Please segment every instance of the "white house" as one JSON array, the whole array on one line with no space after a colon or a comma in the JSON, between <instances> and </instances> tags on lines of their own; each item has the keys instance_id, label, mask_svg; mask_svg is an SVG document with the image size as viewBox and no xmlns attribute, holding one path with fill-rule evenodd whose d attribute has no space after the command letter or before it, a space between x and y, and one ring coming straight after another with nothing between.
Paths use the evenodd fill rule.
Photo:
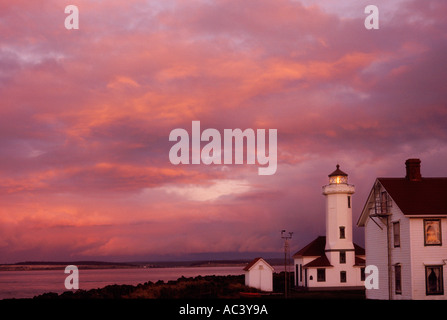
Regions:
<instances>
[{"instance_id":1,"label":"white house","mask_svg":"<svg viewBox=\"0 0 447 320\"><path fill-rule=\"evenodd\" d=\"M245 285L251 287L256 288L263 291L269 292L273 291L273 274L274 268L263 259L259 257L250 262L243 270L245 271Z\"/></svg>"},{"instance_id":2,"label":"white house","mask_svg":"<svg viewBox=\"0 0 447 320\"><path fill-rule=\"evenodd\" d=\"M357 225L365 228L366 265L376 265L379 272L379 288L366 290L366 299L413 299L417 300L434 299L447 299L447 294L445 290L447 283L446 269L447 252L447 178L426 178L421 176L419 159L407 159L406 164L406 178L376 178L358 221Z\"/></svg>"},{"instance_id":3,"label":"white house","mask_svg":"<svg viewBox=\"0 0 447 320\"><path fill-rule=\"evenodd\" d=\"M295 286L311 290L338 289L364 289L364 267L365 263L364 249L352 242L352 199L355 189L353 185L348 184L348 175L341 170L337 164L336 170L329 175L329 184L323 187L323 194L326 199L326 236L320 236L293 255L295 270Z\"/></svg>"}]
</instances>

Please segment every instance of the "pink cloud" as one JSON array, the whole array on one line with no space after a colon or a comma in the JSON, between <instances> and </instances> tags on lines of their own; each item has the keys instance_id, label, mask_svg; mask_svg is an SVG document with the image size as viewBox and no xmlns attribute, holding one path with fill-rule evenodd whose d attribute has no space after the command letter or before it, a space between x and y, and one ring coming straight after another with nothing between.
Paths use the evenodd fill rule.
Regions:
<instances>
[{"instance_id":1,"label":"pink cloud","mask_svg":"<svg viewBox=\"0 0 447 320\"><path fill-rule=\"evenodd\" d=\"M308 7L297 1L166 1L162 3L139 1L78 2L81 14L80 31L68 31L63 27L64 5L56 1L22 1L0 4L2 19L0 54L0 186L3 208L1 212L0 253L7 261L26 260L34 250L36 259L68 255L80 257L142 256L212 251L277 251L278 232L286 226L295 229L296 247L324 231L324 201L320 188L337 162L341 163L358 189L354 202L354 210L360 210L371 183L377 175L401 176L403 163L407 157L421 157L426 175L445 175L443 160L447 156L445 36L447 5L442 1L404 1L401 9L393 9L394 19L384 19L380 30L370 32L363 28L364 15L340 14L325 2ZM169 132L176 128L190 129L192 120L200 120L204 128L278 128L278 172L273 177L258 177L253 166L173 166L168 162ZM246 188L224 189L241 181L246 182ZM349 5L345 0L339 8Z\"/></svg>"}]
</instances>

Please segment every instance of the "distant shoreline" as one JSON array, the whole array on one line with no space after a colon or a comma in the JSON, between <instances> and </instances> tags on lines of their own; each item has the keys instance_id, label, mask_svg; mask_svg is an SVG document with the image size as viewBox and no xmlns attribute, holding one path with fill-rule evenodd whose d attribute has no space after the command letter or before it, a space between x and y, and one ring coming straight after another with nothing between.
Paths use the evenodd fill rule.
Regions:
<instances>
[{"instance_id":1,"label":"distant shoreline","mask_svg":"<svg viewBox=\"0 0 447 320\"><path fill-rule=\"evenodd\" d=\"M0 265L0 272L3 271L5 272L10 271L27 271L50 270L63 270L69 265L74 265L72 264L64 264L60 265ZM133 266L111 265L108 266L104 265L85 265L75 264L78 268L82 270L93 269L119 269L140 268L137 266Z\"/></svg>"},{"instance_id":2,"label":"distant shoreline","mask_svg":"<svg viewBox=\"0 0 447 320\"><path fill-rule=\"evenodd\" d=\"M64 270L69 265L76 265L80 270L97 269L121 269L144 268L164 268L187 267L244 267L250 260L217 260L215 261L173 261L151 262L113 262L91 261L75 261L59 262L37 261L20 262L12 264L0 264L0 271L26 271L49 270ZM278 269L285 266L278 263L277 259L271 259L270 261L271 265L277 267Z\"/></svg>"}]
</instances>

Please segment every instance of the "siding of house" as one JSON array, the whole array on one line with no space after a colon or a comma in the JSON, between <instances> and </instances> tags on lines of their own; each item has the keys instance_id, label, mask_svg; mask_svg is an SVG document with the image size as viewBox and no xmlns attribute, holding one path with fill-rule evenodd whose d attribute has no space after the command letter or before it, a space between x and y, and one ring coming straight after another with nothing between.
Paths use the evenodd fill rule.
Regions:
<instances>
[{"instance_id":1,"label":"siding of house","mask_svg":"<svg viewBox=\"0 0 447 320\"><path fill-rule=\"evenodd\" d=\"M405 162L406 170L405 178L377 178L372 188L357 224L365 228L366 265L375 265L379 271L379 290L372 289L366 290L366 299L403 299L426 300L447 300L447 204L446 200L447 177L429 178L423 178L420 173L420 159L409 159ZM424 219L440 219L441 225L441 245L425 245ZM437 292L427 293L427 287L426 272L430 266L438 268L442 271L443 289L439 285L439 274L430 273L430 289ZM394 247L394 230L393 226L394 222L399 222L400 230L400 247ZM401 279L401 292L396 292L396 265L400 265ZM435 235L431 229L431 236ZM387 229L387 221L390 221Z\"/></svg>"},{"instance_id":2,"label":"siding of house","mask_svg":"<svg viewBox=\"0 0 447 320\"><path fill-rule=\"evenodd\" d=\"M410 233L412 258L411 262L413 267L412 273L413 291L412 299L423 300L427 299L434 300L443 300L447 299L447 269L446 265L447 259L447 218L441 218L441 226L442 246L424 246L424 233L423 218L410 218ZM426 295L425 266L427 265L443 265L444 295Z\"/></svg>"},{"instance_id":3,"label":"siding of house","mask_svg":"<svg viewBox=\"0 0 447 320\"><path fill-rule=\"evenodd\" d=\"M355 287L364 288L364 283L361 279L361 271L360 267L354 269L351 264L349 267L344 268L326 267L326 281L322 282L317 281L317 268L308 268L308 288L335 288L342 289L343 287L350 288ZM346 271L346 282L344 283L340 282L340 271ZM312 275L312 280L309 279Z\"/></svg>"},{"instance_id":4,"label":"siding of house","mask_svg":"<svg viewBox=\"0 0 447 320\"><path fill-rule=\"evenodd\" d=\"M391 201L391 207L390 228L391 252L392 278L391 284L392 288L391 295L391 299L396 300L405 300L412 299L412 279L411 256L410 229L410 221L401 211L394 201ZM395 270L394 266L399 263L401 266L401 293L396 293L395 280ZM400 228L400 247L394 247L394 242L393 223L395 222L399 222Z\"/></svg>"},{"instance_id":5,"label":"siding of house","mask_svg":"<svg viewBox=\"0 0 447 320\"><path fill-rule=\"evenodd\" d=\"M442 246L424 246L424 218L439 218L439 216L427 216L421 217L405 216L395 202L391 198L390 214L390 241L391 263L391 297L389 297L387 239L386 218L372 218L383 228L381 229L369 218L365 224L366 265L374 265L378 267L379 273L379 289L365 290L367 299L420 300L447 300L447 258L447 218L441 218L441 226ZM426 295L425 265L443 265L444 295ZM395 264L401 264L401 293L396 293L395 282ZM399 222L400 228L400 247L394 247L393 222ZM375 214L372 199L369 200L370 214Z\"/></svg>"},{"instance_id":6,"label":"siding of house","mask_svg":"<svg viewBox=\"0 0 447 320\"><path fill-rule=\"evenodd\" d=\"M364 287L364 283L361 279L361 267L352 267L355 263L354 252L346 252L346 264L338 264L339 256L339 251L327 253L328 258L333 255L331 264L334 266L330 267L325 267L326 271L325 272L326 277L325 281L317 281L317 267L306 268L306 272L303 267L302 276L302 281L299 281L299 266L303 266L317 258L318 257L309 257L309 256L297 258L294 261L295 274L294 283L297 283L296 277L298 277L298 286L304 286L306 274L307 271L307 288L324 288L328 287L332 288L339 287ZM340 282L340 271L346 271L346 282L344 283Z\"/></svg>"},{"instance_id":7,"label":"siding of house","mask_svg":"<svg viewBox=\"0 0 447 320\"><path fill-rule=\"evenodd\" d=\"M387 245L387 236L386 225L378 217L373 219L379 224L382 229L379 228L374 221L372 221L370 217L365 224L365 239L366 261L366 265L374 265L378 268L379 276L379 280L378 289L368 289L365 293L367 299L389 299L388 288L388 278ZM374 208L370 209L370 214L374 214Z\"/></svg>"},{"instance_id":8,"label":"siding of house","mask_svg":"<svg viewBox=\"0 0 447 320\"><path fill-rule=\"evenodd\" d=\"M298 283L298 286L305 286L305 274L304 265L311 262L312 261L318 257L316 256L303 256L305 257L295 258L294 261L294 271L298 270L298 275L297 272L294 272L295 276L294 281L295 284ZM301 264L302 272L302 280L300 281L300 266ZM308 280L309 278L309 272L308 274ZM316 273L314 277L315 279L316 275ZM307 283L309 286L309 281Z\"/></svg>"}]
</instances>

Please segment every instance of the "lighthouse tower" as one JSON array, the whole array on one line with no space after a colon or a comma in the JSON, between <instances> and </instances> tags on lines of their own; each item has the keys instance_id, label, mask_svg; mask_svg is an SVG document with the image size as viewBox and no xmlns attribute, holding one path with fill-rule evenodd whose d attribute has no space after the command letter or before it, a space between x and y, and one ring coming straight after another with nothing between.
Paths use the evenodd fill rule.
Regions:
<instances>
[{"instance_id":1,"label":"lighthouse tower","mask_svg":"<svg viewBox=\"0 0 447 320\"><path fill-rule=\"evenodd\" d=\"M335 266L340 264L340 260L344 264L349 264L354 265L355 256L354 253L354 247L352 239L352 195L355 191L354 185L348 185L348 175L340 169L338 163L335 171L328 175L330 184L323 186L323 194L326 198L326 237L325 252L331 264Z\"/></svg>"},{"instance_id":2,"label":"lighthouse tower","mask_svg":"<svg viewBox=\"0 0 447 320\"><path fill-rule=\"evenodd\" d=\"M329 175L329 184L322 187L326 202L326 236L319 236L313 241L301 249L293 255L295 268L295 286L302 287L310 290L319 289L331 290L341 288L345 290L356 290L364 288L365 272L365 250L353 242L352 213L352 196L355 191L354 185L348 185L348 175L337 165L336 170Z\"/></svg>"}]
</instances>

